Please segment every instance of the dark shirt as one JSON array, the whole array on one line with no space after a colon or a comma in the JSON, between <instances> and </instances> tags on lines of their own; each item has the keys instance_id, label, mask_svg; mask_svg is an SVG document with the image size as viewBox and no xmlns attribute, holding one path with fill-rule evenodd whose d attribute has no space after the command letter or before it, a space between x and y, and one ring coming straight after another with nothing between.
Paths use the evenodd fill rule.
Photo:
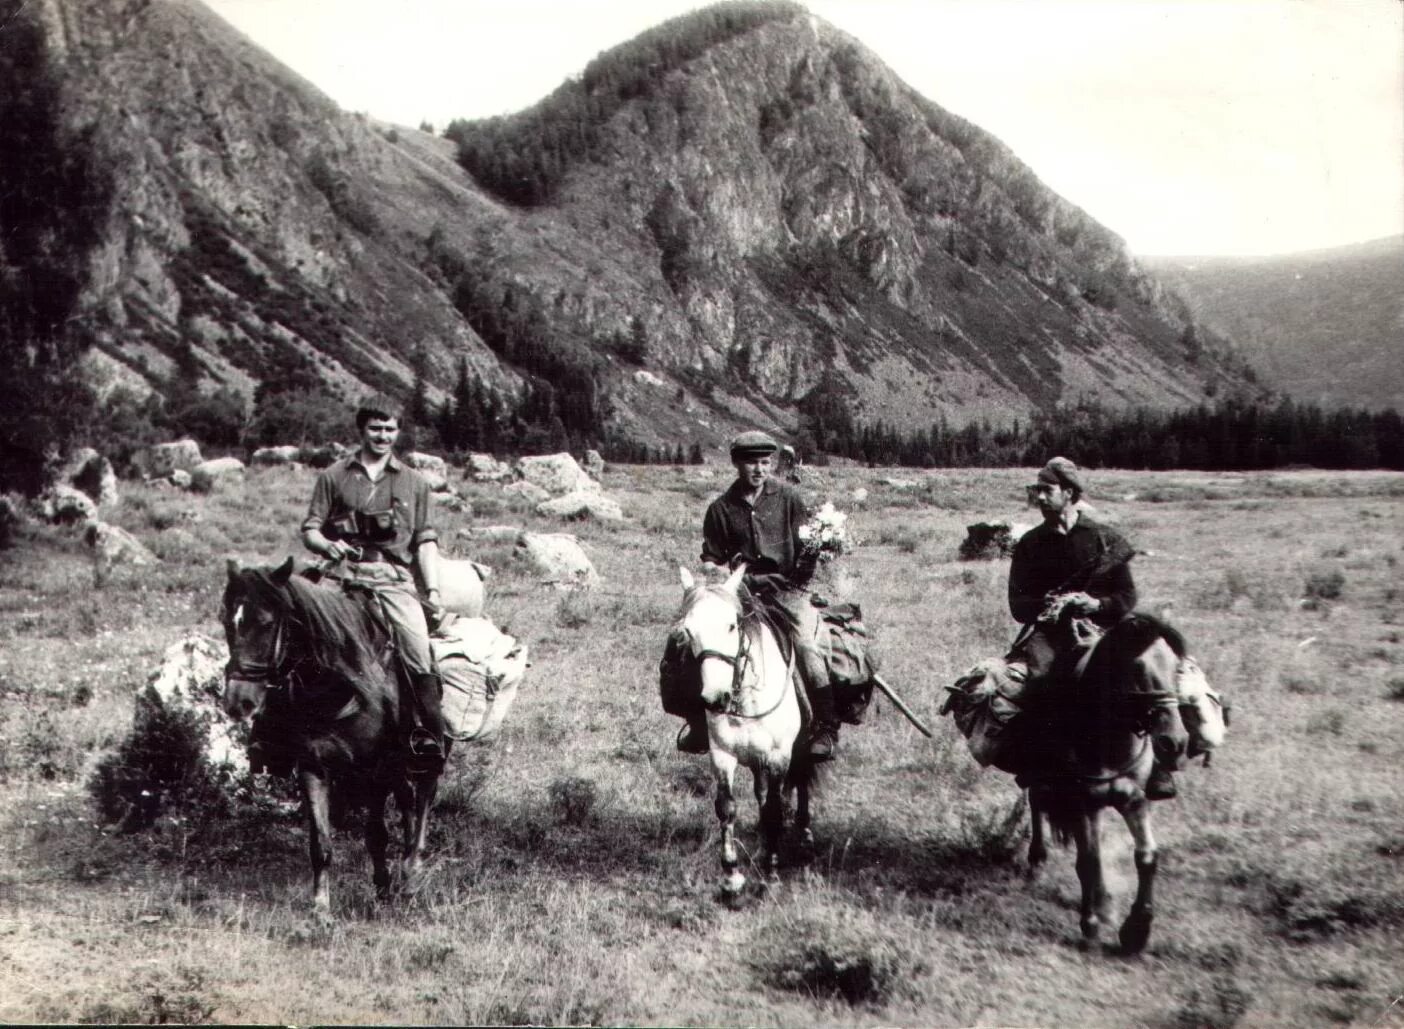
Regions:
<instances>
[{"instance_id":1,"label":"dark shirt","mask_svg":"<svg viewBox=\"0 0 1404 1029\"><path fill-rule=\"evenodd\" d=\"M1131 611L1136 604L1136 591L1128 563L1135 551L1119 532L1094 521L1083 514L1067 534L1060 533L1045 523L1029 531L1018 541L1013 552L1009 583L1009 607L1014 619L1024 624L1034 622L1042 611L1049 593L1085 592L1101 601L1102 607L1090 618L1099 625L1109 626Z\"/></svg>"},{"instance_id":2,"label":"dark shirt","mask_svg":"<svg viewBox=\"0 0 1404 1029\"><path fill-rule=\"evenodd\" d=\"M748 573L755 575L777 573L794 578L800 550L797 531L808 520L808 513L798 490L771 477L765 481L754 507L745 499L746 488L739 479L708 507L703 522L702 561L726 567L738 558L748 563Z\"/></svg>"},{"instance_id":3,"label":"dark shirt","mask_svg":"<svg viewBox=\"0 0 1404 1029\"><path fill-rule=\"evenodd\" d=\"M392 454L380 479L373 483L356 454L335 463L319 474L302 530L319 529L330 539L342 540L355 546L375 548L398 564L409 566L414 550L424 543L437 541L438 533L431 525L430 489L426 481ZM356 515L382 515L388 512L394 513L393 533L382 539L384 531L366 533L366 520Z\"/></svg>"}]
</instances>

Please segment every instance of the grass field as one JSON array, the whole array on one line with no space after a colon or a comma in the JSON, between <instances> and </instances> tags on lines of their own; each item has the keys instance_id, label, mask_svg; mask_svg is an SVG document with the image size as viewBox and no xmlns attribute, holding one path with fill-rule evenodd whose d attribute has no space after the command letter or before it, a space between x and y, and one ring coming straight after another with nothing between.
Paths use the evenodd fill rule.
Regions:
<instances>
[{"instance_id":1,"label":"grass field","mask_svg":"<svg viewBox=\"0 0 1404 1029\"><path fill-rule=\"evenodd\" d=\"M575 526L605 581L598 593L563 595L539 587L501 544L474 551L454 534L469 518L444 512L450 551L495 565L488 614L531 645L533 666L499 741L454 755L432 833L431 871L416 897L376 907L357 829L340 833L331 927L310 917L303 828L294 817L215 819L195 809L139 835L103 830L85 786L97 761L131 726L132 697L169 643L194 630L214 633L225 556L271 562L292 553L311 474L264 469L230 492L203 498L132 483L112 516L164 559L157 569L120 569L101 590L77 534L35 529L0 561L0 1021L444 1022L570 1024L1153 1026L1404 1025L1404 763L1403 475L1094 473L1091 499L1147 552L1134 565L1144 607L1168 611L1234 709L1229 741L1212 766L1183 773L1179 800L1155 807L1162 857L1157 926L1147 953L1135 961L1080 950L1071 853L1057 853L1036 886L1024 881L1022 798L1008 776L979 769L946 719L930 742L879 701L866 726L848 729L816 811L817 862L732 910L716 902L719 868L707 760L674 753L675 721L658 710L655 667L679 594L677 564L695 565L701 509L726 479L697 480L697 469L615 468L604 481L630 517L624 527ZM1000 652L1011 632L1003 601L1007 564L956 562L965 523L992 517L1034 518L1018 504L1029 471L896 472L917 485L895 490L881 469L812 469L805 490L848 510L862 546L843 562L882 646L887 676L933 724L943 686L978 658ZM467 486L478 521L558 531L487 487ZM1124 830L1107 822L1113 885L1124 903L1134 880ZM754 852L756 811L745 798L742 839Z\"/></svg>"}]
</instances>

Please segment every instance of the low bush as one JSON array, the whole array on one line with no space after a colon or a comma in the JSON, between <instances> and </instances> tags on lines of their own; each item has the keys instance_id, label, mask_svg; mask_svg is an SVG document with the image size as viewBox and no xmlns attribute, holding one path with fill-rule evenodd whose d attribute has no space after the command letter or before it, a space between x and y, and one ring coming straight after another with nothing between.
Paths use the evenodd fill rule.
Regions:
<instances>
[{"instance_id":1,"label":"low bush","mask_svg":"<svg viewBox=\"0 0 1404 1029\"><path fill-rule=\"evenodd\" d=\"M855 919L846 915L814 914L801 917L794 922L768 926L754 966L769 985L816 998L841 1000L852 1006L882 1006L896 999L925 968L924 962L913 954L903 934L872 919Z\"/></svg>"}]
</instances>

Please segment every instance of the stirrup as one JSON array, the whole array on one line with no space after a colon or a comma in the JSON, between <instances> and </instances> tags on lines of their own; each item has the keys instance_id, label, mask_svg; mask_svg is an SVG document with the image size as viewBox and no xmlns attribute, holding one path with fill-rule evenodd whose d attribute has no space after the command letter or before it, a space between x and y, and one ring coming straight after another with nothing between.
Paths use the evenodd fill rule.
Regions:
<instances>
[{"instance_id":1,"label":"stirrup","mask_svg":"<svg viewBox=\"0 0 1404 1029\"><path fill-rule=\"evenodd\" d=\"M683 753L694 754L704 754L710 750L710 743L704 726L700 730L689 720L681 728L678 732L675 743L677 750Z\"/></svg>"},{"instance_id":2,"label":"stirrup","mask_svg":"<svg viewBox=\"0 0 1404 1029\"><path fill-rule=\"evenodd\" d=\"M828 727L814 728L811 733L808 745L808 752L812 761L819 762L831 760L838 745L838 734L836 728Z\"/></svg>"}]
</instances>

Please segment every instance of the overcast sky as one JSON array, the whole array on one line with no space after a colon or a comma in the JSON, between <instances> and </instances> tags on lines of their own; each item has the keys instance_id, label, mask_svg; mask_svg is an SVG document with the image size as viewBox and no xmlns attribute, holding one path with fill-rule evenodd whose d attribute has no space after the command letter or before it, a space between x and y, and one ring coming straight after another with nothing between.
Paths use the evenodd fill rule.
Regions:
<instances>
[{"instance_id":1,"label":"overcast sky","mask_svg":"<svg viewBox=\"0 0 1404 1029\"><path fill-rule=\"evenodd\" d=\"M922 94L999 136L1053 188L1127 239L1140 254L1268 254L1325 247L1404 232L1404 4L1397 0L812 0L808 9L858 38ZM511 112L533 104L599 53L668 17L702 5L683 0L206 0L214 9L349 110L408 125Z\"/></svg>"}]
</instances>

